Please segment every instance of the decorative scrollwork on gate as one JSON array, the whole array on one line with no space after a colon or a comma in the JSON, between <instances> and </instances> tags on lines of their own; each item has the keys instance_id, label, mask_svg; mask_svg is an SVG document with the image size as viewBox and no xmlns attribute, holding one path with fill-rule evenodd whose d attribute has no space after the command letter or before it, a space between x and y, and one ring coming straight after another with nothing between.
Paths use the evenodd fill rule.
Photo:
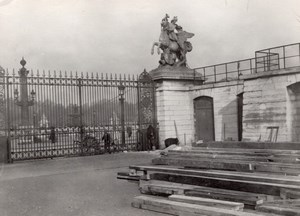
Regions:
<instances>
[{"instance_id":1,"label":"decorative scrollwork on gate","mask_svg":"<svg viewBox=\"0 0 300 216\"><path fill-rule=\"evenodd\" d=\"M0 65L0 135L4 135L5 123L5 71Z\"/></svg>"},{"instance_id":2,"label":"decorative scrollwork on gate","mask_svg":"<svg viewBox=\"0 0 300 216\"><path fill-rule=\"evenodd\" d=\"M151 76L150 75L145 69L144 72L141 73L139 77L139 84L138 82L139 88L139 98L140 102L139 106L140 110L140 121L142 125L147 126L155 121L155 98L154 83Z\"/></svg>"}]
</instances>

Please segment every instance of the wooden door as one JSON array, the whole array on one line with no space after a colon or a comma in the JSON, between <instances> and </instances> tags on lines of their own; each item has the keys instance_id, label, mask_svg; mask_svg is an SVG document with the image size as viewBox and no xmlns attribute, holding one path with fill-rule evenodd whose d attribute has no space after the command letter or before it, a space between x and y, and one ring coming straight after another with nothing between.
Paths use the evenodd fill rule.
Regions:
<instances>
[{"instance_id":1,"label":"wooden door","mask_svg":"<svg viewBox=\"0 0 300 216\"><path fill-rule=\"evenodd\" d=\"M204 96L205 97L200 97L195 99L194 102L194 106L195 126L195 135L196 141L198 140L209 141L213 141L215 140L214 131L214 121L213 102L213 98Z\"/></svg>"}]
</instances>

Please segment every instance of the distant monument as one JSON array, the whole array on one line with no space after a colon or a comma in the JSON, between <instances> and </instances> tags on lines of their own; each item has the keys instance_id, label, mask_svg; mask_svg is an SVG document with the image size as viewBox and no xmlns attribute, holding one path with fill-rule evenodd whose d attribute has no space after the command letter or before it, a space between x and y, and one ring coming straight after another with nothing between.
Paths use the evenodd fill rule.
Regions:
<instances>
[{"instance_id":1,"label":"distant monument","mask_svg":"<svg viewBox=\"0 0 300 216\"><path fill-rule=\"evenodd\" d=\"M44 115L46 114L43 114L39 123L39 126L42 128L48 128L49 126L49 122L46 116Z\"/></svg>"},{"instance_id":2,"label":"distant monument","mask_svg":"<svg viewBox=\"0 0 300 216\"><path fill-rule=\"evenodd\" d=\"M193 69L188 68L187 63L187 59L186 57L187 53L192 51L192 44L187 40L195 35L195 34L184 31L182 27L177 24L178 18L175 16L169 23L169 16L167 13L161 22L161 33L158 42L154 42L151 50L151 54L154 54L154 49L157 45L157 53L161 55L158 68L157 68L149 72L151 76L154 80L165 79L188 80L196 80L196 82L202 82L201 74L197 73Z\"/></svg>"}]
</instances>

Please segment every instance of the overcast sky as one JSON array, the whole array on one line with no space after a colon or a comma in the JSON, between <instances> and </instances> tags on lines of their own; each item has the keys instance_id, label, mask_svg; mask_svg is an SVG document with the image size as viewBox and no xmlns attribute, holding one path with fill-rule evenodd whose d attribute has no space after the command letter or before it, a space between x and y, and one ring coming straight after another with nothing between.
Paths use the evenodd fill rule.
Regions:
<instances>
[{"instance_id":1,"label":"overcast sky","mask_svg":"<svg viewBox=\"0 0 300 216\"><path fill-rule=\"evenodd\" d=\"M59 70L108 73L122 73L139 74L145 67L148 71L157 67L159 56L150 54L152 43L158 40L160 32L160 23L166 12L172 17L178 15L178 23L185 30L196 34L190 41L193 45L193 51L187 54L188 63L191 68L254 57L255 50L287 44L300 42L300 0L294 0L162 0L44 0L0 0L0 65L4 68L20 68L19 62L23 55L27 61L27 67L34 69Z\"/></svg>"}]
</instances>

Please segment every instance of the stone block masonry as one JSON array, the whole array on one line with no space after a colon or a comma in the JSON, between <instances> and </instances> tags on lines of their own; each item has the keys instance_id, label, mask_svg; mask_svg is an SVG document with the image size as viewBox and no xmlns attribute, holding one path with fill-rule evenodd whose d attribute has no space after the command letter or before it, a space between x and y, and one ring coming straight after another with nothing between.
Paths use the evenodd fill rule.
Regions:
<instances>
[{"instance_id":1,"label":"stone block masonry","mask_svg":"<svg viewBox=\"0 0 300 216\"><path fill-rule=\"evenodd\" d=\"M299 94L296 87L300 85L300 69L299 67L292 70L278 70L260 74L249 75L244 77L244 93L243 116L243 138L246 140L258 141L256 140L264 141L268 140L270 133L270 128L268 131L268 127L279 127L277 141L294 141L292 142L300 141L299 136L295 135L297 133L294 128L300 121L300 112L297 110L299 106L299 100L295 100ZM297 86L291 89L290 86Z\"/></svg>"}]
</instances>

